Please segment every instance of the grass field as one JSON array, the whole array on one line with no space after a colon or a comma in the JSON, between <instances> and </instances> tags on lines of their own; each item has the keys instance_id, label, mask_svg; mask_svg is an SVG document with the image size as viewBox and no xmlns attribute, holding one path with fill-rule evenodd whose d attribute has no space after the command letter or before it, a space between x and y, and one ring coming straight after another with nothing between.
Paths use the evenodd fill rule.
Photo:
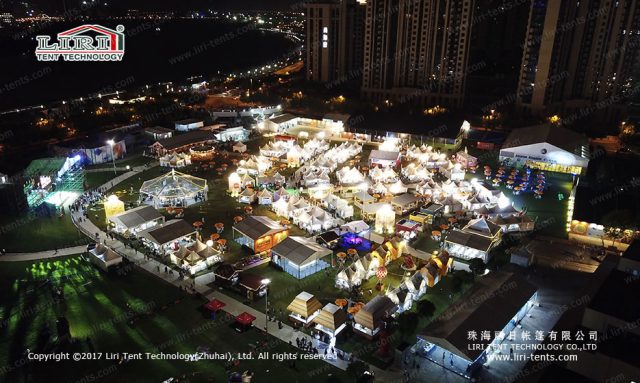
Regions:
<instances>
[{"instance_id":1,"label":"grass field","mask_svg":"<svg viewBox=\"0 0 640 383\"><path fill-rule=\"evenodd\" d=\"M200 309L204 300L184 295L180 290L134 269L125 269L126 273L103 273L78 255L45 262L4 264L0 272L1 277L2 327L0 331L0 361L4 367L0 372L0 381L20 382L74 382L100 375L103 382L157 382L183 376L190 382L227 382L227 374L224 362L210 360L197 362L133 360L122 363L117 360L105 360L106 353L173 352L190 353L201 351L238 353L251 351L253 345L261 345L258 351L281 352L296 352L292 347L254 328L240 335L230 327L232 320L220 315L214 321ZM248 370L255 372L254 381L260 382L271 381L348 382L346 373L319 361L298 361L293 370L286 361L254 360L240 360L231 370L241 372ZM83 352L103 353L101 361L61 362L57 363L25 362L24 356L27 349L33 352ZM69 322L71 341L64 341L58 334L55 320L64 316ZM64 292L64 300L54 300L54 291L60 287Z\"/></svg>"},{"instance_id":2,"label":"grass field","mask_svg":"<svg viewBox=\"0 0 640 383\"><path fill-rule=\"evenodd\" d=\"M61 217L56 214L54 209L39 208L38 211L11 218L3 218L0 227L1 248L4 248L8 252L36 252L38 251L58 249L88 243L85 237L74 226L68 213Z\"/></svg>"}]
</instances>

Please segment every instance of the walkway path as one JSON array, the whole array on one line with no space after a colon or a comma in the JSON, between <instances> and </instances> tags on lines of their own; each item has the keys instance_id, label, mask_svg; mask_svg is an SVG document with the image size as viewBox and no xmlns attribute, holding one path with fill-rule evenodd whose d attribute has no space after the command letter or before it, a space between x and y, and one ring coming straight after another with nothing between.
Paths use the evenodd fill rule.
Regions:
<instances>
[{"instance_id":1,"label":"walkway path","mask_svg":"<svg viewBox=\"0 0 640 383\"><path fill-rule=\"evenodd\" d=\"M49 250L31 253L8 253L0 258L0 262L7 262L30 261L37 260L54 258L71 255L78 254L86 251L86 245L78 246L65 248L57 250Z\"/></svg>"}]
</instances>

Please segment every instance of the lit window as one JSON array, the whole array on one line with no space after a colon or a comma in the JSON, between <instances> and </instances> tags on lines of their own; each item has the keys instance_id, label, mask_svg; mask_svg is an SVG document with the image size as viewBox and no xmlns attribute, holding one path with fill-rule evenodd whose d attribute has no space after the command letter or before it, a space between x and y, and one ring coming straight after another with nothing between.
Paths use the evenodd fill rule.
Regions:
<instances>
[{"instance_id":1,"label":"lit window","mask_svg":"<svg viewBox=\"0 0 640 383\"><path fill-rule=\"evenodd\" d=\"M328 47L328 43L327 41L323 41L322 46L323 48L327 48Z\"/></svg>"}]
</instances>

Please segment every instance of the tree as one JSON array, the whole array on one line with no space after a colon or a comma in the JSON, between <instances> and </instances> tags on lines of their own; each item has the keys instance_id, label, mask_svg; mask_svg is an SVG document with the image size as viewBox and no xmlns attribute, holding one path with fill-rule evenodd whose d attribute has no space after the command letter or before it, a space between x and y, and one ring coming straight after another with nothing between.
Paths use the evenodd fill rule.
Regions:
<instances>
[{"instance_id":1,"label":"tree","mask_svg":"<svg viewBox=\"0 0 640 383\"><path fill-rule=\"evenodd\" d=\"M425 299L426 300L422 300L418 301L416 310L420 316L427 318L429 318L433 316L435 312L436 308L434 304L430 301Z\"/></svg>"},{"instance_id":2,"label":"tree","mask_svg":"<svg viewBox=\"0 0 640 383\"><path fill-rule=\"evenodd\" d=\"M398 326L399 330L405 337L411 334L416 331L419 320L419 315L413 312L403 312L398 318Z\"/></svg>"},{"instance_id":3,"label":"tree","mask_svg":"<svg viewBox=\"0 0 640 383\"><path fill-rule=\"evenodd\" d=\"M472 258L469 262L469 267L474 276L483 274L486 268L485 264L481 259L477 258Z\"/></svg>"}]
</instances>

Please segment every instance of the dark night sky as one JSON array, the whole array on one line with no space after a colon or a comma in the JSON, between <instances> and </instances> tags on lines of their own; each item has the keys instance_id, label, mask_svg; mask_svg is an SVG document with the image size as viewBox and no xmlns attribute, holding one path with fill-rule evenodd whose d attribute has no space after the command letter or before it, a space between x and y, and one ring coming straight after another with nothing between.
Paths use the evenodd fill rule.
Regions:
<instances>
[{"instance_id":1,"label":"dark night sky","mask_svg":"<svg viewBox=\"0 0 640 383\"><path fill-rule=\"evenodd\" d=\"M127 9L162 10L173 10L178 11L212 9L225 10L260 10L289 9L301 0L106 0L111 8L115 11L123 11ZM46 12L62 11L63 7L63 3L66 2L67 9L81 3L81 0L0 0L0 5L4 8L10 10L17 7L24 7L24 3L32 4Z\"/></svg>"}]
</instances>

